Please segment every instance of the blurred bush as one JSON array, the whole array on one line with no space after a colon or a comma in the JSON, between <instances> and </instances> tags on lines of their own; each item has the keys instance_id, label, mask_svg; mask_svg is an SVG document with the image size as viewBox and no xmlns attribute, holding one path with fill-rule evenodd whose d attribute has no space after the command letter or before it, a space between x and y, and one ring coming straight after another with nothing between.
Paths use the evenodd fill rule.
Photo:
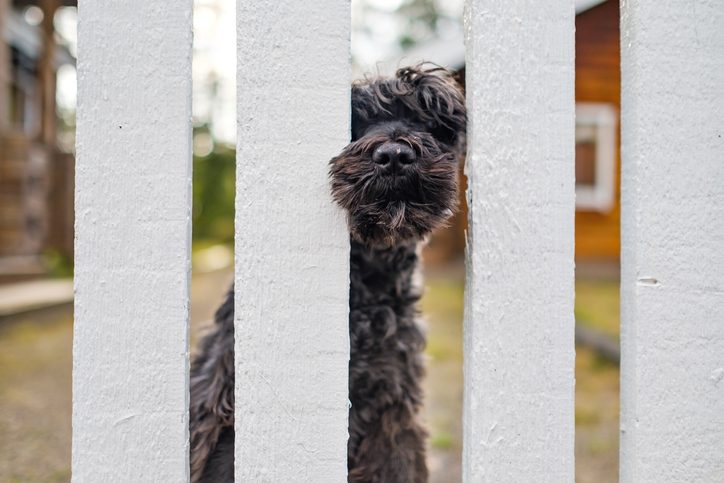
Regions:
<instances>
[{"instance_id":1,"label":"blurred bush","mask_svg":"<svg viewBox=\"0 0 724 483\"><path fill-rule=\"evenodd\" d=\"M194 245L200 247L219 243L232 244L234 237L235 163L236 150L233 146L215 142L212 137L207 125L194 128L193 190L193 237Z\"/></svg>"},{"instance_id":2,"label":"blurred bush","mask_svg":"<svg viewBox=\"0 0 724 483\"><path fill-rule=\"evenodd\" d=\"M56 249L51 247L44 250L42 255L44 264L46 268L48 275L53 278L67 278L73 276L74 266L72 258Z\"/></svg>"}]
</instances>

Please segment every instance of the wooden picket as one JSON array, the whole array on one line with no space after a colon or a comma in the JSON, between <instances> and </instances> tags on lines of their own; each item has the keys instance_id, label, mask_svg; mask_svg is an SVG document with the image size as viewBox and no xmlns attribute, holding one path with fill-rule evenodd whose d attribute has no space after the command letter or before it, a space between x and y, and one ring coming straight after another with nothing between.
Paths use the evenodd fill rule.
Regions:
<instances>
[{"instance_id":1,"label":"wooden picket","mask_svg":"<svg viewBox=\"0 0 724 483\"><path fill-rule=\"evenodd\" d=\"M182 482L188 480L188 314L191 197L191 0L175 2L172 9L164 0L86 0L79 6L78 119L77 129L74 368L73 387L73 482Z\"/></svg>"},{"instance_id":2,"label":"wooden picket","mask_svg":"<svg viewBox=\"0 0 724 483\"><path fill-rule=\"evenodd\" d=\"M724 2L700 0L688 2L670 1L659 2L623 1L622 6L622 238L621 304L622 308L621 439L621 483L724 482L724 266Z\"/></svg>"},{"instance_id":3,"label":"wooden picket","mask_svg":"<svg viewBox=\"0 0 724 483\"><path fill-rule=\"evenodd\" d=\"M573 482L574 392L573 246L574 190L574 6L571 0L549 2L468 0L466 15L466 84L469 115L467 163L469 220L468 257L464 339L464 416L463 481L468 482Z\"/></svg>"},{"instance_id":4,"label":"wooden picket","mask_svg":"<svg viewBox=\"0 0 724 483\"><path fill-rule=\"evenodd\" d=\"M349 50L350 4L336 0L297 2L266 0L257 2L238 2L237 20L238 30L238 135L236 223L236 479L241 482L264 482L303 481L319 483L345 481L348 404L348 350L349 243L343 216L329 200L328 161L349 142L350 80Z\"/></svg>"}]
</instances>

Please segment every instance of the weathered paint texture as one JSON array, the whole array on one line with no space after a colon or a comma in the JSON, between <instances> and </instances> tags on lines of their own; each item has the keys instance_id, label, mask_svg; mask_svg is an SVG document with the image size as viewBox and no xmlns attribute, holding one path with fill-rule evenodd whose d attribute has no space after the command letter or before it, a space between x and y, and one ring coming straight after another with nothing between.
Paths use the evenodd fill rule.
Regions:
<instances>
[{"instance_id":1,"label":"weathered paint texture","mask_svg":"<svg viewBox=\"0 0 724 483\"><path fill-rule=\"evenodd\" d=\"M11 73L11 50L6 40L7 36L6 32L8 23L7 19L10 11L10 0L0 0L0 130L5 131L10 124L10 95Z\"/></svg>"},{"instance_id":2,"label":"weathered paint texture","mask_svg":"<svg viewBox=\"0 0 724 483\"><path fill-rule=\"evenodd\" d=\"M188 306L190 235L192 1L183 0L172 5L162 0L81 0L79 7L78 109L76 187L75 301L73 439L72 473L74 482L182 482L188 480Z\"/></svg>"},{"instance_id":3,"label":"weathered paint texture","mask_svg":"<svg viewBox=\"0 0 724 483\"><path fill-rule=\"evenodd\" d=\"M236 481L251 482L346 482L346 454L348 403L347 387L349 350L348 331L349 245L344 219L330 199L327 162L349 142L349 29L350 7L348 1L324 0L313 2L272 1L238 2L238 133L236 229Z\"/></svg>"},{"instance_id":4,"label":"weathered paint texture","mask_svg":"<svg viewBox=\"0 0 724 483\"><path fill-rule=\"evenodd\" d=\"M622 354L621 483L724 482L724 2L719 0L651 1L622 1Z\"/></svg>"},{"instance_id":5,"label":"weathered paint texture","mask_svg":"<svg viewBox=\"0 0 724 483\"><path fill-rule=\"evenodd\" d=\"M463 480L467 482L511 483L572 483L574 471L574 324L573 312L574 184L574 6L572 0L556 0L552 2L469 0L466 5L467 95L470 121L466 167L470 216L465 325L465 365Z\"/></svg>"}]
</instances>

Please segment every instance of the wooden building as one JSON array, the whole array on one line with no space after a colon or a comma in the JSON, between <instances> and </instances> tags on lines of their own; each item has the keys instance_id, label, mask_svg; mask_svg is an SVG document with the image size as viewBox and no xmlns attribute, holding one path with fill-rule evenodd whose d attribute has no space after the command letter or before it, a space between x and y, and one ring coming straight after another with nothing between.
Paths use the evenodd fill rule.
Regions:
<instances>
[{"instance_id":1,"label":"wooden building","mask_svg":"<svg viewBox=\"0 0 724 483\"><path fill-rule=\"evenodd\" d=\"M576 77L577 127L576 171L577 179L576 255L579 260L601 260L618 261L620 249L620 204L619 200L620 158L619 125L620 93L620 56L619 1L607 0L579 14L576 19ZM580 200L583 194L589 197L587 205ZM593 191L592 199L588 191Z\"/></svg>"},{"instance_id":2,"label":"wooden building","mask_svg":"<svg viewBox=\"0 0 724 483\"><path fill-rule=\"evenodd\" d=\"M75 0L0 0L0 282L46 273L42 255L50 248L68 257L72 257L73 243L73 155L60 149L57 141L56 86L56 71L62 65L75 63L67 49L57 44L54 23L55 12L62 6L74 6Z\"/></svg>"}]
</instances>

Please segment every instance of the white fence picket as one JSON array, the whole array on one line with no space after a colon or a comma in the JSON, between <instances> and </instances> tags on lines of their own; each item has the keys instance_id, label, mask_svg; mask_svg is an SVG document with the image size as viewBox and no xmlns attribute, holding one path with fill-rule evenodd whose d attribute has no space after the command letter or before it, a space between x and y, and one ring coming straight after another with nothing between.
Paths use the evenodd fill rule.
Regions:
<instances>
[{"instance_id":1,"label":"white fence picket","mask_svg":"<svg viewBox=\"0 0 724 483\"><path fill-rule=\"evenodd\" d=\"M191 86L192 0L175 1L172 9L164 0L88 0L79 2L78 122L77 133L75 317L73 398L73 482L182 482L188 480L188 311L190 234L191 134Z\"/></svg>"},{"instance_id":2,"label":"white fence picket","mask_svg":"<svg viewBox=\"0 0 724 483\"><path fill-rule=\"evenodd\" d=\"M349 241L342 216L331 203L326 163L349 142L349 50L350 2L331 0L300 2L267 0L256 2L238 2L237 18L238 36L238 123L236 244L236 480L245 482L288 481L323 483L346 481L346 455L348 400L348 329Z\"/></svg>"},{"instance_id":3,"label":"white fence picket","mask_svg":"<svg viewBox=\"0 0 724 483\"><path fill-rule=\"evenodd\" d=\"M469 0L466 6L467 94L470 121L466 167L470 216L464 345L465 361L463 480L467 482L573 482L574 469L574 321L573 317L574 131L574 6L571 0L549 2Z\"/></svg>"},{"instance_id":4,"label":"white fence picket","mask_svg":"<svg viewBox=\"0 0 724 483\"><path fill-rule=\"evenodd\" d=\"M620 479L622 483L724 482L724 80L724 2L703 0L671 2L622 1L622 272L621 276L622 336L622 377L621 458Z\"/></svg>"},{"instance_id":5,"label":"white fence picket","mask_svg":"<svg viewBox=\"0 0 724 483\"><path fill-rule=\"evenodd\" d=\"M8 128L10 115L11 69L12 62L11 47L3 42L7 37L6 33L10 8L10 0L0 0L0 40L2 40L0 47L0 130L4 131Z\"/></svg>"}]
</instances>

